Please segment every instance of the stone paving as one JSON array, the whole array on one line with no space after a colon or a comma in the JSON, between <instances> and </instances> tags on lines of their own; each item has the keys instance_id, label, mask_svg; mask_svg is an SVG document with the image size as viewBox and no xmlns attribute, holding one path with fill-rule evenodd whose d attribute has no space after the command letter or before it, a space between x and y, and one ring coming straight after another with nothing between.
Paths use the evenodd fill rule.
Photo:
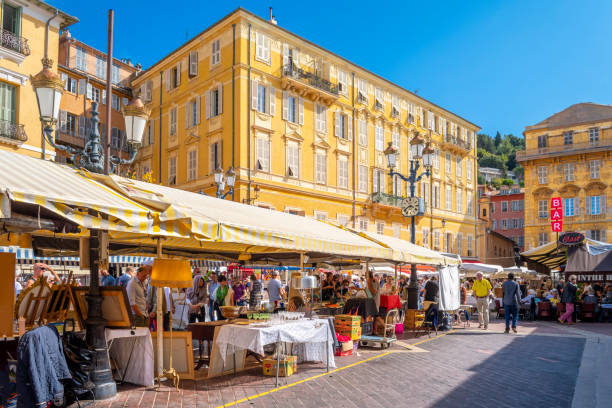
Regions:
<instances>
[{"instance_id":1,"label":"stone paving","mask_svg":"<svg viewBox=\"0 0 612 408\"><path fill-rule=\"evenodd\" d=\"M612 406L612 395L608 401L595 398L592 402L589 397L602 391L594 389L579 395L574 393L577 379L586 385L593 382L590 376L595 376L606 367L587 368L581 362L586 344L598 344L612 340L612 324L580 324L573 326L562 326L553 322L519 322L519 334L503 334L504 322L493 319L488 331L477 329L477 324L467 328L460 328L436 338L424 336L417 339L402 339L403 344L416 344L411 350L397 345L386 351L360 349L359 355L335 358L339 369L327 375L322 365L314 364L299 365L297 374L281 381L281 389L274 389L274 377L262 377L260 367L241 373L236 377L227 376L211 380L183 381L179 392L164 389L158 391L126 385L119 386L119 394L113 399L96 403L100 407L216 407L222 406L253 407L413 407L511 407L528 406L565 407ZM607 354L612 348L605 348Z\"/></svg>"}]
</instances>

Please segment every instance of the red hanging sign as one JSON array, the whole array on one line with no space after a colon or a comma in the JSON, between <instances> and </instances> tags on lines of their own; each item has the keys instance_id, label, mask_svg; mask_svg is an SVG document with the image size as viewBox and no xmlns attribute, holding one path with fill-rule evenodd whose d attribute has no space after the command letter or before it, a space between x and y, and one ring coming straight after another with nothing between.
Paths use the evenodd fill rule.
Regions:
<instances>
[{"instance_id":1,"label":"red hanging sign","mask_svg":"<svg viewBox=\"0 0 612 408\"><path fill-rule=\"evenodd\" d=\"M561 232L562 230L563 211L562 206L562 199L559 197L551 197L550 209L551 227L553 232Z\"/></svg>"},{"instance_id":2,"label":"red hanging sign","mask_svg":"<svg viewBox=\"0 0 612 408\"><path fill-rule=\"evenodd\" d=\"M550 214L551 221L559 221L563 219L563 216L562 209L558 208L554 209L551 209Z\"/></svg>"},{"instance_id":3,"label":"red hanging sign","mask_svg":"<svg viewBox=\"0 0 612 408\"><path fill-rule=\"evenodd\" d=\"M551 206L550 204L551 209L561 209L562 207L562 201L560 197L554 197L552 198L551 199Z\"/></svg>"},{"instance_id":4,"label":"red hanging sign","mask_svg":"<svg viewBox=\"0 0 612 408\"><path fill-rule=\"evenodd\" d=\"M562 224L563 224L561 220L557 221L552 221L551 223L552 231L555 232L562 232Z\"/></svg>"}]
</instances>

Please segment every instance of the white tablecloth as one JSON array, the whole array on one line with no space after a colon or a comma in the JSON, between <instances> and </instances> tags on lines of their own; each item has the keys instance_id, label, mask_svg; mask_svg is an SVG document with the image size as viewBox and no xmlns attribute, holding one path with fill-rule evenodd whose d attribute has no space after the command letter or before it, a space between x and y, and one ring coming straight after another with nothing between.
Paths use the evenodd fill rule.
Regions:
<instances>
[{"instance_id":1,"label":"white tablecloth","mask_svg":"<svg viewBox=\"0 0 612 408\"><path fill-rule=\"evenodd\" d=\"M115 361L118 366L119 375L123 377L123 381L138 385L151 386L154 384L154 359L152 339L148 328L141 327L134 330L124 329L105 329L105 335L108 346L110 344L109 353L110 357Z\"/></svg>"},{"instance_id":2,"label":"white tablecloth","mask_svg":"<svg viewBox=\"0 0 612 408\"><path fill-rule=\"evenodd\" d=\"M264 355L264 345L280 342L297 343L307 343L297 349L301 361L320 361L327 363L325 356L326 342L329 346L327 356L330 367L335 367L333 344L333 340L330 330L328 321L323 319L303 320L270 326L222 325L216 339L216 344L224 361L227 354L228 346L231 345L238 349L247 349L259 354Z\"/></svg>"}]
</instances>

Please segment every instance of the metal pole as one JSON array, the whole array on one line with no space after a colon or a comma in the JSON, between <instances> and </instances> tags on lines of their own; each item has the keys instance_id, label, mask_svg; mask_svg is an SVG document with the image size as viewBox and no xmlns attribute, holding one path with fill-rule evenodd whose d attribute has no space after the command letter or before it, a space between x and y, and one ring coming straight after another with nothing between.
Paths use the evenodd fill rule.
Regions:
<instances>
[{"instance_id":1,"label":"metal pole","mask_svg":"<svg viewBox=\"0 0 612 408\"><path fill-rule=\"evenodd\" d=\"M407 289L407 303L408 309L418 309L418 295L417 272L417 267L415 263L411 263L411 272L410 281L409 285ZM410 175L409 179L410 187L410 197L415 197L415 181L416 173L417 169L415 168L414 161L410 161ZM415 216L411 216L411 243L416 244Z\"/></svg>"},{"instance_id":2,"label":"metal pole","mask_svg":"<svg viewBox=\"0 0 612 408\"><path fill-rule=\"evenodd\" d=\"M163 300L162 296L164 296L163 289L162 287L157 287L157 305L156 310L157 332L157 355L158 357L157 362L157 366L158 382L161 383L161 377L163 374L163 364L164 358L163 351ZM157 257L162 257L162 248L161 239L157 239Z\"/></svg>"},{"instance_id":3,"label":"metal pole","mask_svg":"<svg viewBox=\"0 0 612 408\"><path fill-rule=\"evenodd\" d=\"M106 132L103 149L104 155L104 170L105 174L109 174L110 170L109 159L110 161L110 148L111 132L112 128L111 121L112 95L112 70L113 48L113 31L114 11L109 8L108 19L108 36L106 77L107 75L106 92L107 96L106 103Z\"/></svg>"}]
</instances>

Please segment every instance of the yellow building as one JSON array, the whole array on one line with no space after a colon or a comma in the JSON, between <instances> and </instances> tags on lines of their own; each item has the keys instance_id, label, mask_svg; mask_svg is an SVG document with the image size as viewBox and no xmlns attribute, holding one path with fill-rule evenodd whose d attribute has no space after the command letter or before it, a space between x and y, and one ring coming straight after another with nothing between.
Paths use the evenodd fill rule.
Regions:
<instances>
[{"instance_id":1,"label":"yellow building","mask_svg":"<svg viewBox=\"0 0 612 408\"><path fill-rule=\"evenodd\" d=\"M525 249L528 250L556 239L556 233L552 233L550 215L550 197L561 197L563 206L563 231L578 231L595 240L606 241L606 232L610 225L612 212L606 209L607 182L610 171L610 155L612 151L612 106L589 103L579 103L551 116L538 124L526 127L524 133L526 144L526 151L517 152L517 159L523 166L525 170Z\"/></svg>"},{"instance_id":2,"label":"yellow building","mask_svg":"<svg viewBox=\"0 0 612 408\"><path fill-rule=\"evenodd\" d=\"M156 181L191 191L215 195L213 173L216 168L235 168L237 179L233 200L328 221L338 224L410 239L410 219L401 216L400 201L407 193L406 183L390 179L383 151L391 141L400 149L400 172L407 175L409 171L409 142L417 131L431 142L436 151L432 178L423 178L416 191L428 203L425 216L418 217L417 243L473 257L476 246L476 216L474 194L476 187L475 137L476 125L321 47L243 9L238 9L198 35L137 76L132 82L133 90L139 90L152 109L151 118L138 159L137 171L141 176L152 169Z\"/></svg>"},{"instance_id":3,"label":"yellow building","mask_svg":"<svg viewBox=\"0 0 612 408\"><path fill-rule=\"evenodd\" d=\"M0 148L42 158L44 148L46 151L45 158L54 158L55 152L48 146L43 146L41 125L36 97L30 82L30 75L34 75L42 70L41 60L45 55L46 26L49 21L48 57L57 63L59 30L72 24L79 20L41 1L18 0L20 1L2 1L1 15L2 21L2 34L0 38ZM57 70L56 64L53 70Z\"/></svg>"}]
</instances>

